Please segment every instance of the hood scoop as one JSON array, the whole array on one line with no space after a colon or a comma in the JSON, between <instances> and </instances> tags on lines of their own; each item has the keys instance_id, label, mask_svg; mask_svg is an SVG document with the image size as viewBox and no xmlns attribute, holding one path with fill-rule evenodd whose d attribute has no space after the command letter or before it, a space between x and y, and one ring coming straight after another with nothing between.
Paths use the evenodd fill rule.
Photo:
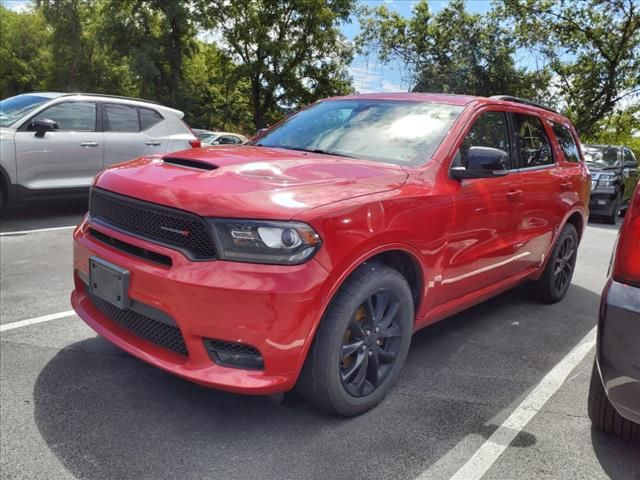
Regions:
<instances>
[{"instance_id":1,"label":"hood scoop","mask_svg":"<svg viewBox=\"0 0 640 480\"><path fill-rule=\"evenodd\" d=\"M199 170L210 171L215 170L219 167L217 165L202 161L188 158L174 157L168 156L170 157L163 157L163 163L185 167Z\"/></svg>"}]
</instances>

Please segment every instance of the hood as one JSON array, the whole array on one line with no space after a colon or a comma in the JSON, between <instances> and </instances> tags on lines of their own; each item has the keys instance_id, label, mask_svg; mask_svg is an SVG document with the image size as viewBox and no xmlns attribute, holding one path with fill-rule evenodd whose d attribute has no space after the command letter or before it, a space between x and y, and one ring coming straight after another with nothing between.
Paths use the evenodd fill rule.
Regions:
<instances>
[{"instance_id":1,"label":"hood","mask_svg":"<svg viewBox=\"0 0 640 480\"><path fill-rule=\"evenodd\" d=\"M218 146L181 151L160 157L144 157L109 168L96 178L95 185L108 190L152 202L187 210L203 216L289 220L304 211L328 204L356 197L399 188L409 176L402 167L398 166L336 156L273 148L250 146Z\"/></svg>"}]
</instances>

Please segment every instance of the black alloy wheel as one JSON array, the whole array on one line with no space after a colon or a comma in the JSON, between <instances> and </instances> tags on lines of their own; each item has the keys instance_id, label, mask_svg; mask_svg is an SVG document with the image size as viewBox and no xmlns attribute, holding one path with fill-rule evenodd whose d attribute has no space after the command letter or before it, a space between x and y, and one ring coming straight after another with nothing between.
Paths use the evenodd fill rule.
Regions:
<instances>
[{"instance_id":1,"label":"black alloy wheel","mask_svg":"<svg viewBox=\"0 0 640 480\"><path fill-rule=\"evenodd\" d=\"M577 246L575 240L572 236L566 236L562 241L557 257L555 258L554 279L554 285L558 293L564 292L571 281L576 260Z\"/></svg>"},{"instance_id":2,"label":"black alloy wheel","mask_svg":"<svg viewBox=\"0 0 640 480\"><path fill-rule=\"evenodd\" d=\"M297 389L309 402L326 411L343 416L357 415L371 409L382 401L397 380L409 350L414 323L414 300L411 289L404 276L397 270L390 266L375 262L363 264L353 272L336 293L321 321L297 383Z\"/></svg>"},{"instance_id":3,"label":"black alloy wheel","mask_svg":"<svg viewBox=\"0 0 640 480\"><path fill-rule=\"evenodd\" d=\"M534 282L534 289L539 298L545 302L550 303L554 303L560 301L566 294L570 286L574 272L577 256L577 251L579 240L576 228L572 223L567 223L559 234L553 249L550 255L545 268L540 278Z\"/></svg>"},{"instance_id":4,"label":"black alloy wheel","mask_svg":"<svg viewBox=\"0 0 640 480\"><path fill-rule=\"evenodd\" d=\"M400 318L400 300L389 289L381 289L372 294L356 311L350 320L344 334L344 339L340 353L340 379L346 391L354 397L362 397L371 394L386 378L398 357L402 344L401 340L403 327Z\"/></svg>"}]
</instances>

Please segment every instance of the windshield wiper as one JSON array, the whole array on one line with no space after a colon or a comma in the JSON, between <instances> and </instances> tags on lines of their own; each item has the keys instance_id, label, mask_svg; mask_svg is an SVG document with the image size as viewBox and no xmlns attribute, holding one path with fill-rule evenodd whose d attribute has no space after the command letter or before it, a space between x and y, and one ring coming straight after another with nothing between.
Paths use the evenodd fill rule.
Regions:
<instances>
[{"instance_id":1,"label":"windshield wiper","mask_svg":"<svg viewBox=\"0 0 640 480\"><path fill-rule=\"evenodd\" d=\"M359 159L359 157L334 151L331 151L319 148L309 149L301 147L283 146L276 146L273 148L281 148L291 150L301 151L305 152L323 154L329 155L338 156L349 158Z\"/></svg>"}]
</instances>

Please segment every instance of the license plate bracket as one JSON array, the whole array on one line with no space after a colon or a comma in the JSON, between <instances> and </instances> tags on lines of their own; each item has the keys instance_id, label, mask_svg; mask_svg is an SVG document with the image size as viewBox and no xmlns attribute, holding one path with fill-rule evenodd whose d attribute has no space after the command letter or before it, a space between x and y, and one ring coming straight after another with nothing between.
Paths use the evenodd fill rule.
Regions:
<instances>
[{"instance_id":1,"label":"license plate bracket","mask_svg":"<svg viewBox=\"0 0 640 480\"><path fill-rule=\"evenodd\" d=\"M119 267L98 257L89 257L89 288L92 294L104 300L121 309L125 309L129 307L130 301L128 294L129 282L130 275L128 270Z\"/></svg>"}]
</instances>

